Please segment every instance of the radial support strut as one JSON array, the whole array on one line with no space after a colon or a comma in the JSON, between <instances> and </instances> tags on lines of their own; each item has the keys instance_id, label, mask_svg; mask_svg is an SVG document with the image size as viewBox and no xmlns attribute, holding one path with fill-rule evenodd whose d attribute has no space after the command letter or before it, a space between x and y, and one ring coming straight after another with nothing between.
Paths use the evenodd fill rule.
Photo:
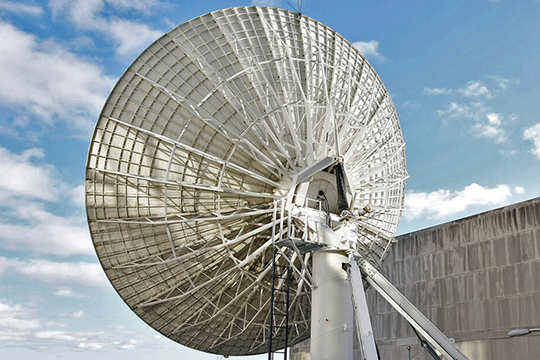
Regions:
<instances>
[{"instance_id":1,"label":"radial support strut","mask_svg":"<svg viewBox=\"0 0 540 360\"><path fill-rule=\"evenodd\" d=\"M425 338L427 342L442 354L446 359L461 360L469 360L467 356L462 353L431 321L402 294L368 261L359 256L358 264L362 272L366 277L367 282L394 307L415 329L419 333Z\"/></svg>"},{"instance_id":2,"label":"radial support strut","mask_svg":"<svg viewBox=\"0 0 540 360\"><path fill-rule=\"evenodd\" d=\"M349 274L349 282L353 307L354 307L355 323L357 333L364 359L369 360L379 360L373 331L370 318L360 270L355 260L350 261Z\"/></svg>"}]
</instances>

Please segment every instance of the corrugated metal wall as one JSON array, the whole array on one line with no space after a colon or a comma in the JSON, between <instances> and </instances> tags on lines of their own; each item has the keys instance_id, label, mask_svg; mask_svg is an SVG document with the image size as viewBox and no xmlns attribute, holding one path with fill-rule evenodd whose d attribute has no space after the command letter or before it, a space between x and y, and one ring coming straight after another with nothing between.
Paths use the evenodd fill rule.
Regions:
<instances>
[{"instance_id":1,"label":"corrugated metal wall","mask_svg":"<svg viewBox=\"0 0 540 360\"><path fill-rule=\"evenodd\" d=\"M394 245L382 269L386 277L436 324L447 336L455 339L457 344L472 360L540 360L540 332L518 338L510 338L506 335L510 329L540 327L540 198L527 201L398 237L398 243ZM368 290L368 300L374 329L382 360L409 359L407 347L411 345L411 359L422 360L432 359L420 346L416 337L407 322L381 297L373 291ZM291 350L293 360L304 359L306 347L299 347Z\"/></svg>"}]
</instances>

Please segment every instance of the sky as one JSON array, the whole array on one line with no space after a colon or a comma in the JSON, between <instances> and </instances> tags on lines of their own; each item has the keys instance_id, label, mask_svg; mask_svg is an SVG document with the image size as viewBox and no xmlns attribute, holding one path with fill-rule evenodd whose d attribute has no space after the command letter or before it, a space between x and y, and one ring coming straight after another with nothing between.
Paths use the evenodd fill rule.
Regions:
<instances>
[{"instance_id":1,"label":"sky","mask_svg":"<svg viewBox=\"0 0 540 360\"><path fill-rule=\"evenodd\" d=\"M108 283L94 253L85 218L83 188L86 157L92 130L109 92L130 63L157 38L174 27L194 17L222 8L254 4L291 8L287 1L273 0L236 1L86 0L0 1L0 189L0 358L35 359L155 359L216 359L216 356L191 350L160 336L132 313ZM405 141L408 173L406 207L398 233L403 234L509 204L540 196L540 0L412 0L408 1L304 0L301 12L326 24L352 42L370 61L390 93L399 116Z\"/></svg>"}]
</instances>

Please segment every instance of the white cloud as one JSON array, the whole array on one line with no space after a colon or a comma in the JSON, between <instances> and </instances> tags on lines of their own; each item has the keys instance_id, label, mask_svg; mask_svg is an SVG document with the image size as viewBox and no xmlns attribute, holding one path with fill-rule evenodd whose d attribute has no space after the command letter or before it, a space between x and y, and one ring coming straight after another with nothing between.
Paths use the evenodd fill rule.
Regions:
<instances>
[{"instance_id":1,"label":"white cloud","mask_svg":"<svg viewBox=\"0 0 540 360\"><path fill-rule=\"evenodd\" d=\"M507 136L503 129L497 126L489 124L483 123L477 123L472 128L478 138L484 138L493 139L497 143L501 143L507 140Z\"/></svg>"},{"instance_id":2,"label":"white cloud","mask_svg":"<svg viewBox=\"0 0 540 360\"><path fill-rule=\"evenodd\" d=\"M5 341L21 341L26 339L30 335L32 330L39 328L40 324L39 320L32 318L32 311L29 309L19 304L11 305L11 304L0 301L0 342Z\"/></svg>"},{"instance_id":3,"label":"white cloud","mask_svg":"<svg viewBox=\"0 0 540 360\"><path fill-rule=\"evenodd\" d=\"M495 113L488 113L485 118L488 122L484 121L478 123L471 128L476 134L477 137L484 138L492 139L497 143L501 143L507 140L507 136L505 132L502 127L502 115Z\"/></svg>"},{"instance_id":4,"label":"white cloud","mask_svg":"<svg viewBox=\"0 0 540 360\"><path fill-rule=\"evenodd\" d=\"M518 84L520 80L511 78L505 78L499 75L488 75L486 77L494 82L501 90L505 90L508 86L509 85L514 84Z\"/></svg>"},{"instance_id":5,"label":"white cloud","mask_svg":"<svg viewBox=\"0 0 540 360\"><path fill-rule=\"evenodd\" d=\"M461 95L468 98L480 99L478 98L490 99L505 89L511 84L518 84L520 80L514 79L510 79L497 75L486 76L489 80L490 85L489 89L483 82L477 80L475 81L469 81L465 87L452 89L453 88L434 88L424 87L423 94L430 95Z\"/></svg>"},{"instance_id":6,"label":"white cloud","mask_svg":"<svg viewBox=\"0 0 540 360\"><path fill-rule=\"evenodd\" d=\"M0 97L0 104L8 107L19 114L31 114L38 117L45 126L53 124L58 118L77 130L77 136L83 131L89 133L114 82L110 77L106 76L100 68L84 59L69 52L61 46L51 41L38 40L34 35L23 32L7 22L0 22ZM24 124L13 124L19 127L28 126Z\"/></svg>"},{"instance_id":7,"label":"white cloud","mask_svg":"<svg viewBox=\"0 0 540 360\"><path fill-rule=\"evenodd\" d=\"M0 302L0 329L5 331L6 329L18 331L22 331L26 330L35 329L40 326L39 321L34 319L28 319L31 312L26 308L19 304L13 305L6 303Z\"/></svg>"},{"instance_id":8,"label":"white cloud","mask_svg":"<svg viewBox=\"0 0 540 360\"><path fill-rule=\"evenodd\" d=\"M503 118L501 114L492 111L490 107L486 103L510 84L518 83L520 81L513 79L508 79L495 75L486 77L490 80L490 86L495 88L494 92L480 81L469 81L465 87L453 89L449 88L434 88L424 87L423 94L429 95L445 95L455 99L460 95L462 100L453 101L448 105L446 109L437 109L438 116L450 118L474 119L477 123L470 127L477 137L492 139L497 142L501 143L507 140L506 132L503 128ZM506 118L510 120L516 120L515 115L508 115ZM462 97L469 98L464 104Z\"/></svg>"},{"instance_id":9,"label":"white cloud","mask_svg":"<svg viewBox=\"0 0 540 360\"><path fill-rule=\"evenodd\" d=\"M84 295L75 291L70 288L59 288L54 294L55 296L64 297L78 298L82 298L85 296Z\"/></svg>"},{"instance_id":10,"label":"white cloud","mask_svg":"<svg viewBox=\"0 0 540 360\"><path fill-rule=\"evenodd\" d=\"M62 327L64 328L68 326L66 324L55 321L46 321L44 324L45 327Z\"/></svg>"},{"instance_id":11,"label":"white cloud","mask_svg":"<svg viewBox=\"0 0 540 360\"><path fill-rule=\"evenodd\" d=\"M525 190L524 188L520 186L516 186L515 188L514 186L514 190L516 194L522 194L526 191Z\"/></svg>"},{"instance_id":12,"label":"white cloud","mask_svg":"<svg viewBox=\"0 0 540 360\"><path fill-rule=\"evenodd\" d=\"M540 159L540 123L538 123L526 129L525 129L523 133L523 139L532 141L533 143L533 148L531 149L531 153Z\"/></svg>"},{"instance_id":13,"label":"white cloud","mask_svg":"<svg viewBox=\"0 0 540 360\"><path fill-rule=\"evenodd\" d=\"M470 81L465 88L459 90L460 93L467 97L477 97L484 96L488 98L490 98L492 95L489 89L479 81Z\"/></svg>"},{"instance_id":14,"label":"white cloud","mask_svg":"<svg viewBox=\"0 0 540 360\"><path fill-rule=\"evenodd\" d=\"M0 200L4 202L20 196L25 198L49 201L53 201L58 198L60 190L60 183L55 177L54 170L50 165L36 164L34 160L43 158L44 154L42 149L35 148L24 151L21 155L10 152L7 148L0 147L0 173L10 175L0 177Z\"/></svg>"},{"instance_id":15,"label":"white cloud","mask_svg":"<svg viewBox=\"0 0 540 360\"><path fill-rule=\"evenodd\" d=\"M74 341L76 340L75 336L65 331L51 330L49 331L44 331L36 332L35 336L39 339L45 339L59 341Z\"/></svg>"},{"instance_id":16,"label":"white cloud","mask_svg":"<svg viewBox=\"0 0 540 360\"><path fill-rule=\"evenodd\" d=\"M85 17L88 19L94 19L98 13L104 10L105 5L109 5L118 10L134 10L145 14L149 14L153 8L157 7L161 3L157 0L88 0L84 1L80 0L49 0L49 4L52 10L55 15L63 11L69 10L77 15L79 21L83 21Z\"/></svg>"},{"instance_id":17,"label":"white cloud","mask_svg":"<svg viewBox=\"0 0 540 360\"><path fill-rule=\"evenodd\" d=\"M46 331L39 331L35 333L35 339L46 340L49 345L58 344L70 345L77 348L86 350L95 351L104 348L109 348L114 347L126 350L133 349L141 344L141 341L130 338L127 340L120 341L117 339L128 336L129 332L121 331L115 331L111 333L101 332L72 332L60 330L50 330Z\"/></svg>"},{"instance_id":18,"label":"white cloud","mask_svg":"<svg viewBox=\"0 0 540 360\"><path fill-rule=\"evenodd\" d=\"M69 318L81 318L85 315L84 311L81 310L76 312L70 313L63 313L59 314L60 317Z\"/></svg>"},{"instance_id":19,"label":"white cloud","mask_svg":"<svg viewBox=\"0 0 540 360\"><path fill-rule=\"evenodd\" d=\"M59 262L47 260L24 260L13 258L0 257L0 264L4 264L4 272L11 271L35 281L60 287L56 294L58 296L67 296L76 295L77 293L71 291L70 285L104 288L110 288L109 282L99 264L86 262Z\"/></svg>"},{"instance_id":20,"label":"white cloud","mask_svg":"<svg viewBox=\"0 0 540 360\"><path fill-rule=\"evenodd\" d=\"M110 21L108 25L107 33L113 36L117 48L116 50L118 55L126 57L130 55L139 53L161 36L163 32L150 29L147 25L127 20L116 19Z\"/></svg>"},{"instance_id":21,"label":"white cloud","mask_svg":"<svg viewBox=\"0 0 540 360\"><path fill-rule=\"evenodd\" d=\"M486 107L483 102L471 102L468 104L460 104L453 102L444 110L436 110L439 116L452 119L452 118L473 119L476 123L471 126L471 130L477 138L484 138L492 140L498 143L504 143L508 138L506 132L503 127L503 117L500 113L490 112L490 108Z\"/></svg>"},{"instance_id":22,"label":"white cloud","mask_svg":"<svg viewBox=\"0 0 540 360\"><path fill-rule=\"evenodd\" d=\"M20 331L38 328L40 325L38 320L30 320L11 318L7 318L3 319L0 319L0 328L16 330Z\"/></svg>"},{"instance_id":23,"label":"white cloud","mask_svg":"<svg viewBox=\"0 0 540 360\"><path fill-rule=\"evenodd\" d=\"M492 125L497 126L501 125L501 117L499 114L495 113L490 113L486 115L489 123Z\"/></svg>"},{"instance_id":24,"label":"white cloud","mask_svg":"<svg viewBox=\"0 0 540 360\"><path fill-rule=\"evenodd\" d=\"M76 27L80 29L99 33L113 42L116 48L117 54L123 57L135 55L140 52L163 34L163 31L153 29L145 24L129 20L113 17L107 17L103 14L107 11L107 6L111 6L118 10L134 10L143 13L148 13L159 3L156 1L147 1L139 0L135 1L121 0L51 0L50 5L55 15L59 15L68 14L68 18Z\"/></svg>"},{"instance_id":25,"label":"white cloud","mask_svg":"<svg viewBox=\"0 0 540 360\"><path fill-rule=\"evenodd\" d=\"M0 276L4 275L3 274L11 265L10 259L4 257L0 257Z\"/></svg>"},{"instance_id":26,"label":"white cloud","mask_svg":"<svg viewBox=\"0 0 540 360\"><path fill-rule=\"evenodd\" d=\"M372 40L368 42L357 41L359 42L354 42L352 45L356 47L365 57L372 58L380 62L381 62L385 61L385 57L379 52L379 42L375 40Z\"/></svg>"},{"instance_id":27,"label":"white cloud","mask_svg":"<svg viewBox=\"0 0 540 360\"><path fill-rule=\"evenodd\" d=\"M9 341L24 341L28 335L28 332L23 331L5 330L1 330L0 328L0 342Z\"/></svg>"},{"instance_id":28,"label":"white cloud","mask_svg":"<svg viewBox=\"0 0 540 360\"><path fill-rule=\"evenodd\" d=\"M40 260L24 261L18 260L13 262L12 268L18 273L27 277L47 284L62 285L79 285L97 287L109 287L109 283L100 265L99 264L84 262L57 262L45 260Z\"/></svg>"},{"instance_id":29,"label":"white cloud","mask_svg":"<svg viewBox=\"0 0 540 360\"><path fill-rule=\"evenodd\" d=\"M472 118L474 117L474 113L469 106L452 102L446 110L437 110L438 115L441 116L445 116L453 118L459 117Z\"/></svg>"},{"instance_id":30,"label":"white cloud","mask_svg":"<svg viewBox=\"0 0 540 360\"><path fill-rule=\"evenodd\" d=\"M424 94L431 95L448 95L453 93L454 92L452 89L442 88L431 88L425 87L423 91Z\"/></svg>"},{"instance_id":31,"label":"white cloud","mask_svg":"<svg viewBox=\"0 0 540 360\"><path fill-rule=\"evenodd\" d=\"M77 345L78 348L86 349L94 351L98 350L102 348L103 348L103 344L99 343L88 343L82 342Z\"/></svg>"},{"instance_id":32,"label":"white cloud","mask_svg":"<svg viewBox=\"0 0 540 360\"><path fill-rule=\"evenodd\" d=\"M4 148L0 147L0 173L9 174L0 178L0 208L2 216L0 218L0 247L18 250L22 250L66 256L76 254L94 254L93 248L86 223L85 217L62 217L46 211L43 202L59 202L64 195L70 197L73 202L79 206L84 199L82 185L70 190L68 185L57 179L55 167L39 161L45 156L42 150L35 148L27 150L18 155Z\"/></svg>"},{"instance_id":33,"label":"white cloud","mask_svg":"<svg viewBox=\"0 0 540 360\"><path fill-rule=\"evenodd\" d=\"M4 248L19 250L25 250L38 253L46 253L61 256L68 256L76 254L94 255L94 252L91 239L83 217L64 217L58 216L44 210L42 204L37 203L27 204L21 204L9 214L17 219L17 223L0 221L0 246Z\"/></svg>"},{"instance_id":34,"label":"white cloud","mask_svg":"<svg viewBox=\"0 0 540 360\"><path fill-rule=\"evenodd\" d=\"M76 205L82 208L86 207L85 206L85 189L84 185L81 185L76 187L69 191L69 194L71 198L71 202Z\"/></svg>"},{"instance_id":35,"label":"white cloud","mask_svg":"<svg viewBox=\"0 0 540 360\"><path fill-rule=\"evenodd\" d=\"M475 183L467 186L463 190L457 191L443 190L443 189L428 193L426 192L409 192L406 196L405 203L407 210L404 214L405 220L411 220L423 217L439 219L451 217L464 212L473 207L487 207L507 204L513 194L510 186L506 185L499 185L493 188L484 187ZM522 188L517 187L521 189L514 191L519 194Z\"/></svg>"},{"instance_id":36,"label":"white cloud","mask_svg":"<svg viewBox=\"0 0 540 360\"><path fill-rule=\"evenodd\" d=\"M14 13L19 15L36 16L40 16L43 14L43 10L41 7L12 2L8 1L0 1L0 12L3 11Z\"/></svg>"},{"instance_id":37,"label":"white cloud","mask_svg":"<svg viewBox=\"0 0 540 360\"><path fill-rule=\"evenodd\" d=\"M139 12L147 14L151 12L151 10L161 3L157 0L107 0L107 2L113 6L118 9L131 10L135 10Z\"/></svg>"},{"instance_id":38,"label":"white cloud","mask_svg":"<svg viewBox=\"0 0 540 360\"><path fill-rule=\"evenodd\" d=\"M139 343L140 342L134 339L130 339L124 344L119 347L120 349L127 350L131 350L135 348Z\"/></svg>"},{"instance_id":39,"label":"white cloud","mask_svg":"<svg viewBox=\"0 0 540 360\"><path fill-rule=\"evenodd\" d=\"M126 350L134 349L145 344L133 331L127 330L125 326L115 326L107 327L107 331L87 332L82 332L66 330L61 330L49 327L61 327L65 329L66 325L52 321L42 321L34 317L35 310L31 309L20 304L11 304L0 300L0 344L3 342L21 342L28 346L35 346L41 349L48 349L55 346L68 347L92 351L99 350L103 348L114 348ZM79 318L85 314L82 310L74 313L69 314L70 317Z\"/></svg>"}]
</instances>

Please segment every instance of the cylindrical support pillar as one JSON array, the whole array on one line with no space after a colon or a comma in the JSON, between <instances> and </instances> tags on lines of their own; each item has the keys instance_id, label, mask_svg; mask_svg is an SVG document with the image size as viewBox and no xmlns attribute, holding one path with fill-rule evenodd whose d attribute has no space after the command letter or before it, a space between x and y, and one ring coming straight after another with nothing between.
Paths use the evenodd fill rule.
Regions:
<instances>
[{"instance_id":1,"label":"cylindrical support pillar","mask_svg":"<svg viewBox=\"0 0 540 360\"><path fill-rule=\"evenodd\" d=\"M342 263L348 263L348 258L345 254L335 251L321 250L313 253L313 279L316 286L312 293L311 322L311 345L310 354L311 360L353 360L353 310L347 275L342 267Z\"/></svg>"}]
</instances>

